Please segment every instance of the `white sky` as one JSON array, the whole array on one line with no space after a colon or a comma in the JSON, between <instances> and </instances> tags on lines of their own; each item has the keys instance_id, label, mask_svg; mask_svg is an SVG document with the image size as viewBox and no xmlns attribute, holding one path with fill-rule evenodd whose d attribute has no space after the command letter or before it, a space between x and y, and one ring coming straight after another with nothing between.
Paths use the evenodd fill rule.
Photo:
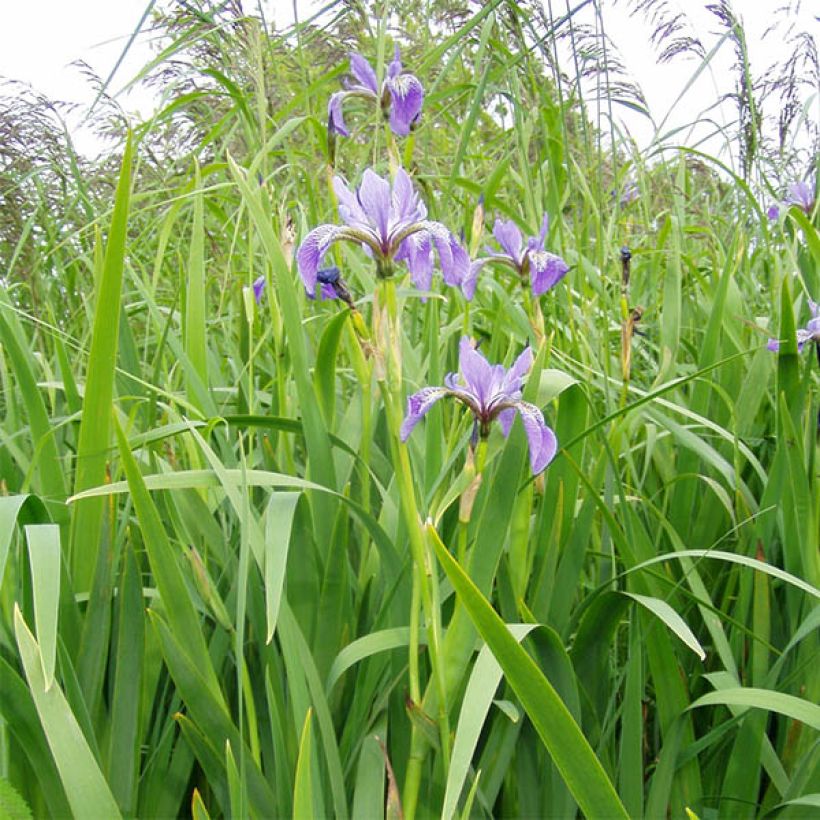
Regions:
<instances>
[{"instance_id":1,"label":"white sky","mask_svg":"<svg viewBox=\"0 0 820 820\"><path fill-rule=\"evenodd\" d=\"M0 76L23 80L52 99L83 103L91 102L95 94L78 68L70 65L76 59L84 59L100 77L107 78L147 6L147 0L0 0ZM725 42L709 68L676 104L677 97L684 90L698 63L680 59L669 65L658 65L648 43L649 28L641 19L628 17L624 1L603 0L604 28L619 48L623 62L642 87L656 122L660 122L673 107L667 128L690 123L718 98L718 94L732 89L735 74L730 70L734 57L730 44ZM734 8L743 20L748 38L753 73L757 75L779 58L786 47L782 38L760 39L763 32L771 22L774 10L787 0L734 0ZM153 55L148 40L143 36L134 44L111 86L118 92ZM718 26L700 1L676 0L692 20L707 49L718 40ZM620 107L614 112L644 148L650 141L654 130L644 119ZM820 34L816 0L804 0L800 5L799 27ZM148 114L153 101L148 93L136 91L118 99L125 109ZM281 26L292 21L292 0L265 0L265 8ZM76 139L81 150L94 151L93 141L80 133ZM307 0L298 0L300 16L308 16L315 4ZM563 11L561 0L552 0L556 15ZM820 99L815 97L812 114L817 119ZM250 11L255 7L255 0L245 0L245 8ZM697 143L698 135L688 135L689 144ZM733 112L727 107L725 117L731 117ZM679 141L688 141L683 133Z\"/></svg>"}]
</instances>

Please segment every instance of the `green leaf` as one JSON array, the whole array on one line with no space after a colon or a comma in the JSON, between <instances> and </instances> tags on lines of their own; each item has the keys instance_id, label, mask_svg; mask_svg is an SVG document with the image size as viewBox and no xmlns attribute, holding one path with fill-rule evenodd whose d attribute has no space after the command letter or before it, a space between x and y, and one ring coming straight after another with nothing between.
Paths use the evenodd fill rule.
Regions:
<instances>
[{"instance_id":1,"label":"green leaf","mask_svg":"<svg viewBox=\"0 0 820 820\"><path fill-rule=\"evenodd\" d=\"M25 494L9 496L0 496L0 584L1 586L12 539L18 519L23 522L33 519L37 521L48 521L48 514L41 500L36 496Z\"/></svg>"},{"instance_id":2,"label":"green leaf","mask_svg":"<svg viewBox=\"0 0 820 820\"><path fill-rule=\"evenodd\" d=\"M139 566L132 548L127 547L124 553L122 570L120 574L118 624L115 661L113 667L114 683L110 715L111 727L108 752L108 775L112 790L126 814L133 814L136 806L136 789L140 758L140 737L139 733L140 699L144 658L144 605Z\"/></svg>"},{"instance_id":3,"label":"green leaf","mask_svg":"<svg viewBox=\"0 0 820 820\"><path fill-rule=\"evenodd\" d=\"M53 683L56 657L58 610L60 591L60 567L61 555L59 526L52 524L26 525L25 530L31 569L34 604L34 611L37 639L40 646L45 688L49 689Z\"/></svg>"},{"instance_id":4,"label":"green leaf","mask_svg":"<svg viewBox=\"0 0 820 820\"><path fill-rule=\"evenodd\" d=\"M115 427L124 471L142 532L152 574L158 588L171 630L203 677L215 698L222 702L221 691L211 661L198 616L164 527L120 426L116 422Z\"/></svg>"},{"instance_id":5,"label":"green leaf","mask_svg":"<svg viewBox=\"0 0 820 820\"><path fill-rule=\"evenodd\" d=\"M66 487L63 468L55 440L55 431L49 420L44 400L38 387L31 355L26 353L19 338L8 321L6 316L11 310L3 297L0 301L0 339L13 367L20 394L25 404L31 438L39 458L35 457L40 483L41 492L49 498L62 501L66 494ZM2 578L3 556L0 548L0 581Z\"/></svg>"},{"instance_id":6,"label":"green leaf","mask_svg":"<svg viewBox=\"0 0 820 820\"><path fill-rule=\"evenodd\" d=\"M297 492L273 492L270 497L265 514L264 566L266 618L267 626L266 643L270 643L275 631L280 607L292 527L296 506L301 494Z\"/></svg>"},{"instance_id":7,"label":"green leaf","mask_svg":"<svg viewBox=\"0 0 820 820\"><path fill-rule=\"evenodd\" d=\"M502 668L486 644L481 650L469 678L463 699L455 734L441 815L449 820L456 812L459 797L468 773L470 764L489 710L502 676ZM520 643L537 625L533 624L506 624L507 628L516 641Z\"/></svg>"},{"instance_id":8,"label":"green leaf","mask_svg":"<svg viewBox=\"0 0 820 820\"><path fill-rule=\"evenodd\" d=\"M30 809L26 802L9 781L0 776L0 817L4 820L32 820L32 814Z\"/></svg>"},{"instance_id":9,"label":"green leaf","mask_svg":"<svg viewBox=\"0 0 820 820\"><path fill-rule=\"evenodd\" d=\"M202 386L207 390L208 384L206 333L206 316L204 253L204 210L199 167L197 164L195 174L194 209L190 251L188 261L188 275L185 293L185 352ZM197 406L196 391L189 387L187 399Z\"/></svg>"},{"instance_id":10,"label":"green leaf","mask_svg":"<svg viewBox=\"0 0 820 820\"><path fill-rule=\"evenodd\" d=\"M312 750L311 731L312 710L308 709L301 735L295 776L293 798L293 814L294 820L311 820L315 816L313 800L312 765L311 755Z\"/></svg>"},{"instance_id":11,"label":"green leaf","mask_svg":"<svg viewBox=\"0 0 820 820\"><path fill-rule=\"evenodd\" d=\"M130 133L124 152L104 261L102 275L98 290L77 449L74 493L102 484L106 477L106 467L111 456L110 445L113 392L121 307L121 298L130 196L133 142ZM98 556L100 532L103 511L101 500L91 499L79 504L74 508L71 525L70 555L75 592L90 591Z\"/></svg>"},{"instance_id":12,"label":"green leaf","mask_svg":"<svg viewBox=\"0 0 820 820\"><path fill-rule=\"evenodd\" d=\"M335 416L336 392L336 361L340 338L348 317L347 311L343 311L334 316L327 324L321 338L316 356L316 364L314 372L314 386L316 398L323 413L328 430L332 428Z\"/></svg>"},{"instance_id":13,"label":"green leaf","mask_svg":"<svg viewBox=\"0 0 820 820\"><path fill-rule=\"evenodd\" d=\"M683 620L667 602L657 598L624 591L622 594L636 601L657 617L685 644L697 654L701 661L705 659L705 652L697 639Z\"/></svg>"},{"instance_id":14,"label":"green leaf","mask_svg":"<svg viewBox=\"0 0 820 820\"><path fill-rule=\"evenodd\" d=\"M49 688L43 675L43 661L38 644L26 625L19 609L15 603L14 614L14 628L21 659L26 675L31 693L70 804L76 817L94 817L117 818L121 816L116 803L80 728L59 686L53 685Z\"/></svg>"},{"instance_id":15,"label":"green leaf","mask_svg":"<svg viewBox=\"0 0 820 820\"><path fill-rule=\"evenodd\" d=\"M756 708L778 713L803 723L820 732L820 706L804 699L776 691L749 687L736 687L723 689L703 695L687 707L691 709L709 705L719 705Z\"/></svg>"},{"instance_id":16,"label":"green leaf","mask_svg":"<svg viewBox=\"0 0 820 820\"><path fill-rule=\"evenodd\" d=\"M510 633L507 627L448 551L433 528L428 526L435 552L456 592L463 603L473 623L493 653L581 810L589 817L628 817L607 775L579 727L553 687L526 652Z\"/></svg>"}]
</instances>

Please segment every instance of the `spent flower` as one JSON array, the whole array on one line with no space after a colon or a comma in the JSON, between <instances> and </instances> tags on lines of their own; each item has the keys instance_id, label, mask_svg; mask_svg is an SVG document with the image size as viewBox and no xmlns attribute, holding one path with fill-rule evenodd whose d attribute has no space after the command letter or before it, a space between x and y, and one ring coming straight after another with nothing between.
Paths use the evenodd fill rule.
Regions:
<instances>
[{"instance_id":1,"label":"spent flower","mask_svg":"<svg viewBox=\"0 0 820 820\"><path fill-rule=\"evenodd\" d=\"M333 266L317 270L316 279L319 286L319 300L341 299L352 306L352 298L349 293L337 267ZM260 305L266 286L266 278L263 274L254 280L252 287L256 303ZM306 289L306 295L311 299L315 299L315 293Z\"/></svg>"},{"instance_id":2,"label":"spent flower","mask_svg":"<svg viewBox=\"0 0 820 820\"><path fill-rule=\"evenodd\" d=\"M491 422L497 418L505 436L509 434L516 411L520 415L528 440L531 467L534 474L542 472L557 453L557 440L555 434L546 424L541 410L536 406L522 400L522 381L532 366L533 354L528 346L508 370L502 364L491 365L467 337L462 337L459 349L459 372L446 375L444 386L423 388L408 398L407 411L400 433L401 440L405 442L416 425L439 399L445 396L454 398L469 407L474 416L475 432L483 438L489 436Z\"/></svg>"},{"instance_id":3,"label":"spent flower","mask_svg":"<svg viewBox=\"0 0 820 820\"><path fill-rule=\"evenodd\" d=\"M319 281L318 272L323 258L332 244L344 240L359 244L375 259L379 276L385 278L391 276L393 262L405 261L416 287L428 290L432 280L434 249L437 253L444 280L448 285L462 286L469 273L469 256L457 239L442 223L427 220L427 210L417 194L407 173L399 167L392 184L369 169L365 170L360 187L353 192L339 176L334 177L333 183L338 202L338 211L345 225L323 224L310 231L297 251L297 261L300 274L308 292L313 294Z\"/></svg>"},{"instance_id":4,"label":"spent flower","mask_svg":"<svg viewBox=\"0 0 820 820\"><path fill-rule=\"evenodd\" d=\"M352 97L359 97L375 101L388 116L391 129L397 136L407 136L420 116L424 93L421 83L413 74L402 72L402 65L398 46L396 46L393 60L388 65L386 77L380 87L375 71L367 60L361 55L355 52L350 53L350 65L351 71L357 82L349 84L346 90L334 93L330 98L328 105L328 131L346 136L350 135L343 118L343 105L345 100Z\"/></svg>"}]
</instances>

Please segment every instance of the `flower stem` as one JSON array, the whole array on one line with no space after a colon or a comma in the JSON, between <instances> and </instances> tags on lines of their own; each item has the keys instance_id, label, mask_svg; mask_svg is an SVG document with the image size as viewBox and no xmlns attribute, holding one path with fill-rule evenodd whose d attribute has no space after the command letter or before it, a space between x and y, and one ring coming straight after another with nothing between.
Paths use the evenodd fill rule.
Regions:
<instances>
[{"instance_id":1,"label":"flower stem","mask_svg":"<svg viewBox=\"0 0 820 820\"><path fill-rule=\"evenodd\" d=\"M395 280L389 278L380 280L374 312L374 340L383 359L383 370L377 377L385 408L392 457L402 513L408 534L410 549L414 564L413 597L410 625L409 688L415 706L420 706L421 694L418 662L419 628L419 598L428 636L428 646L436 689L439 694L438 718L443 752L447 756L449 748L449 732L443 670L440 664L441 627L439 614L433 604L434 597L433 568L430 550L423 532L416 496L408 450L400 441L402 389L401 355ZM403 806L406 820L412 820L416 809L421 781L421 769L427 745L420 736L420 731L415 722L411 728L411 752L406 773Z\"/></svg>"}]
</instances>

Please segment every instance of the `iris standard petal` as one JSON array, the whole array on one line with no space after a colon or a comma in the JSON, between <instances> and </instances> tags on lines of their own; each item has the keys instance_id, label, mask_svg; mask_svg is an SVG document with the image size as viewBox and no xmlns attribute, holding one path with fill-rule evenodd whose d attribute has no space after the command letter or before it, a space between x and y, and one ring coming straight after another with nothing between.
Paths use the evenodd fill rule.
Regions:
<instances>
[{"instance_id":1,"label":"iris standard petal","mask_svg":"<svg viewBox=\"0 0 820 820\"><path fill-rule=\"evenodd\" d=\"M361 55L355 52L351 52L349 56L351 72L363 87L378 97L379 95L379 88L376 74L369 62Z\"/></svg>"},{"instance_id":2,"label":"iris standard petal","mask_svg":"<svg viewBox=\"0 0 820 820\"><path fill-rule=\"evenodd\" d=\"M549 227L549 217L547 213L544 213L540 230L537 240L539 250L544 250Z\"/></svg>"},{"instance_id":3,"label":"iris standard petal","mask_svg":"<svg viewBox=\"0 0 820 820\"><path fill-rule=\"evenodd\" d=\"M537 296L544 293L556 285L568 271L569 267L561 257L546 251L530 251L528 255L530 267L530 275L533 294Z\"/></svg>"},{"instance_id":4,"label":"iris standard petal","mask_svg":"<svg viewBox=\"0 0 820 820\"><path fill-rule=\"evenodd\" d=\"M400 136L407 136L412 126L419 116L423 105L423 98L424 94L422 84L413 74L401 74L387 79L386 84L391 97L390 114L390 126L394 133Z\"/></svg>"},{"instance_id":5,"label":"iris standard petal","mask_svg":"<svg viewBox=\"0 0 820 820\"><path fill-rule=\"evenodd\" d=\"M425 387L412 395L408 398L406 415L400 430L400 438L402 442L406 441L416 425L439 399L451 392L446 387Z\"/></svg>"},{"instance_id":6,"label":"iris standard petal","mask_svg":"<svg viewBox=\"0 0 820 820\"><path fill-rule=\"evenodd\" d=\"M521 391L522 383L524 377L531 369L534 358L532 348L528 346L517 358L506 375L504 387L507 391Z\"/></svg>"},{"instance_id":7,"label":"iris standard petal","mask_svg":"<svg viewBox=\"0 0 820 820\"><path fill-rule=\"evenodd\" d=\"M394 56L388 66L387 73L388 78L392 78L397 76L401 73L402 67L400 56L400 50L397 44L394 49Z\"/></svg>"},{"instance_id":8,"label":"iris standard petal","mask_svg":"<svg viewBox=\"0 0 820 820\"><path fill-rule=\"evenodd\" d=\"M554 457L557 451L557 440L553 431L546 425L541 410L534 405L521 401L515 404L523 423L528 441L531 467L533 474L541 473Z\"/></svg>"},{"instance_id":9,"label":"iris standard petal","mask_svg":"<svg viewBox=\"0 0 820 820\"><path fill-rule=\"evenodd\" d=\"M350 226L370 230L371 228L368 218L361 206L355 193L350 189L342 178L338 176L334 176L333 181L333 186L335 194L337 198L339 214L342 220Z\"/></svg>"},{"instance_id":10,"label":"iris standard petal","mask_svg":"<svg viewBox=\"0 0 820 820\"><path fill-rule=\"evenodd\" d=\"M426 218L427 210L414 189L411 178L403 168L398 168L393 183L391 195L392 210L391 215L391 232L395 232L397 228L405 227L409 223L421 221Z\"/></svg>"},{"instance_id":11,"label":"iris standard petal","mask_svg":"<svg viewBox=\"0 0 820 820\"><path fill-rule=\"evenodd\" d=\"M493 380L493 368L482 354L474 348L469 337L462 337L459 348L459 369L464 379L467 388L470 393L474 394L482 411L486 409L486 404Z\"/></svg>"},{"instance_id":12,"label":"iris standard petal","mask_svg":"<svg viewBox=\"0 0 820 820\"><path fill-rule=\"evenodd\" d=\"M363 174L362 181L357 193L359 203L379 238L383 251L387 252L388 231L391 211L391 186L388 180L384 179L368 168Z\"/></svg>"},{"instance_id":13,"label":"iris standard petal","mask_svg":"<svg viewBox=\"0 0 820 820\"><path fill-rule=\"evenodd\" d=\"M344 122L342 106L346 91L332 93L328 103L328 129L343 136L349 136L349 132Z\"/></svg>"},{"instance_id":14,"label":"iris standard petal","mask_svg":"<svg viewBox=\"0 0 820 820\"><path fill-rule=\"evenodd\" d=\"M500 219L496 219L493 229L493 235L508 256L512 259L516 266L520 266L521 262L522 235L516 224L512 221L505 221Z\"/></svg>"}]
</instances>

